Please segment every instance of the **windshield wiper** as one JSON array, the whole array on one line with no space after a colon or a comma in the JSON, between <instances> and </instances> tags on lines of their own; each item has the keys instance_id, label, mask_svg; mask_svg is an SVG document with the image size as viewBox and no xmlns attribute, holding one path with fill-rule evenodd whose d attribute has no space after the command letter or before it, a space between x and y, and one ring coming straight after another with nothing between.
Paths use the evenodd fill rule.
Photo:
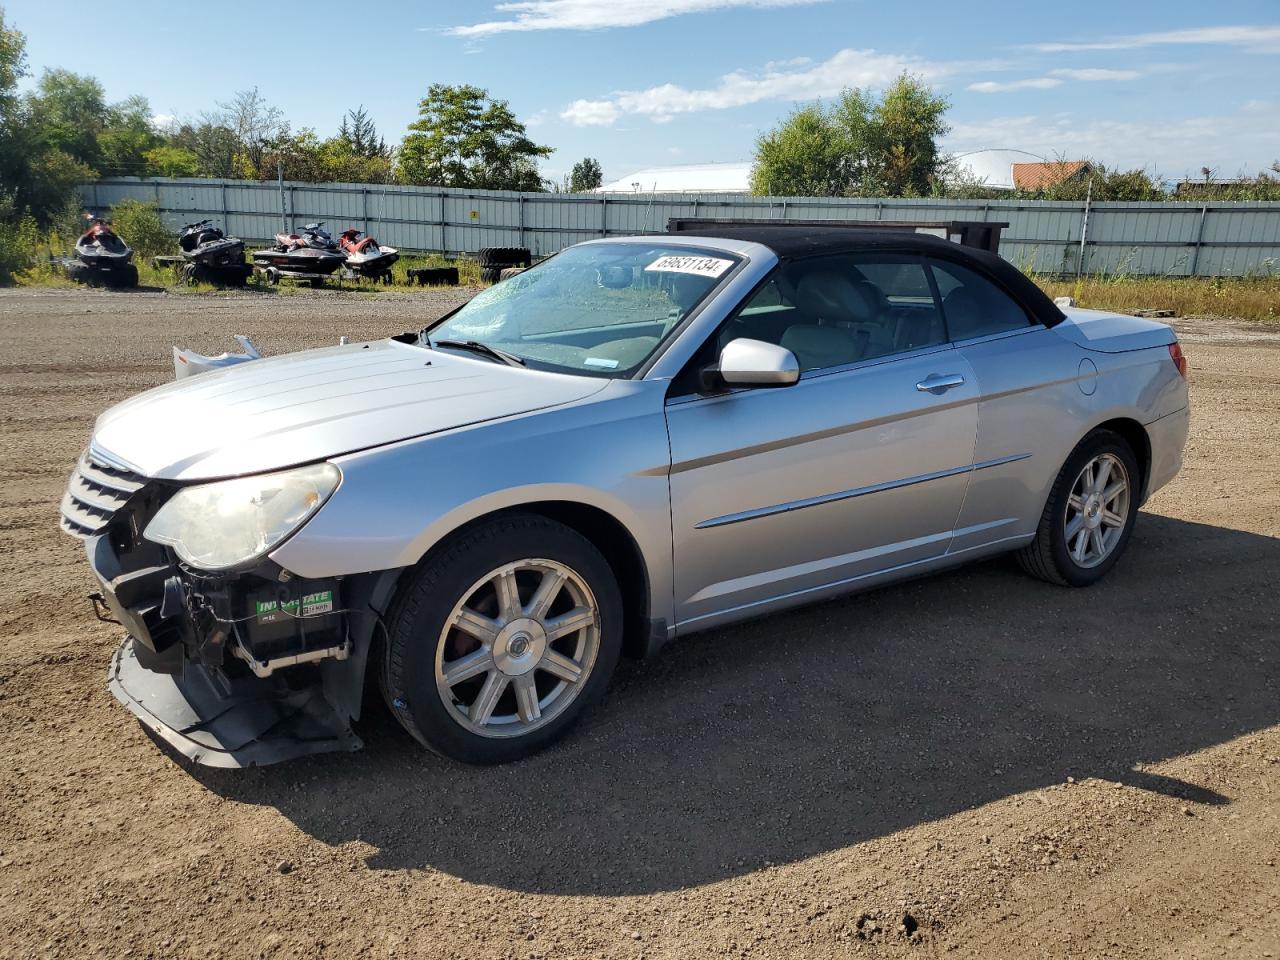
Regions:
<instances>
[{"instance_id":1,"label":"windshield wiper","mask_svg":"<svg viewBox=\"0 0 1280 960\"><path fill-rule=\"evenodd\" d=\"M426 337L429 347L442 347L469 350L492 358L509 365L525 366L526 362L523 358L480 341L472 340L454 340L450 339L432 340Z\"/></svg>"}]
</instances>

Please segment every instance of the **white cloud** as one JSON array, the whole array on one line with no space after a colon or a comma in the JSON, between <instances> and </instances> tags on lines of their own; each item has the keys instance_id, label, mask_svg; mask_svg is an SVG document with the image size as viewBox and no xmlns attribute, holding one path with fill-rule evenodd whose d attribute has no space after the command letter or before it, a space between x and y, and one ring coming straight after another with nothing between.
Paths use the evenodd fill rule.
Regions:
<instances>
[{"instance_id":1,"label":"white cloud","mask_svg":"<svg viewBox=\"0 0 1280 960\"><path fill-rule=\"evenodd\" d=\"M983 81L970 84L967 89L974 92L985 93L1009 92L1026 89L1050 89L1061 85L1063 80L1053 77L1038 77L1000 82L994 81Z\"/></svg>"},{"instance_id":2,"label":"white cloud","mask_svg":"<svg viewBox=\"0 0 1280 960\"><path fill-rule=\"evenodd\" d=\"M611 126L621 115L621 111L609 100L592 100L580 99L572 102L560 113L561 118L576 126Z\"/></svg>"},{"instance_id":3,"label":"white cloud","mask_svg":"<svg viewBox=\"0 0 1280 960\"><path fill-rule=\"evenodd\" d=\"M150 124L154 129L162 131L172 128L176 123L176 116L172 114L161 114L154 114L150 119Z\"/></svg>"},{"instance_id":4,"label":"white cloud","mask_svg":"<svg viewBox=\"0 0 1280 960\"><path fill-rule=\"evenodd\" d=\"M1111 167L1144 168L1172 179L1194 172L1207 164L1227 173L1264 168L1280 153L1280 101L1263 105L1255 101L1243 104L1239 110L1168 120L1135 121L1099 120L1066 114L1005 116L972 122L956 122L946 140L946 149L958 153L987 148L1017 148L1046 157L1093 158Z\"/></svg>"},{"instance_id":5,"label":"white cloud","mask_svg":"<svg viewBox=\"0 0 1280 960\"><path fill-rule=\"evenodd\" d=\"M1089 81L1122 81L1136 79L1142 75L1142 71L1125 69L1087 68L1060 68L1052 70L1045 76L1004 81L981 81L970 84L967 89L973 92L984 93L994 93L1009 92L1030 89L1050 89L1060 86L1064 80Z\"/></svg>"},{"instance_id":6,"label":"white cloud","mask_svg":"<svg viewBox=\"0 0 1280 960\"><path fill-rule=\"evenodd\" d=\"M1256 25L1252 26L1224 26L1183 29L1113 37L1090 41L1052 42L1035 44L1034 48L1043 52L1059 52L1097 50L1122 50L1164 45L1222 45L1239 46L1252 49L1273 49L1280 45L1280 25Z\"/></svg>"},{"instance_id":7,"label":"white cloud","mask_svg":"<svg viewBox=\"0 0 1280 960\"><path fill-rule=\"evenodd\" d=\"M661 3L650 0L517 0L495 4L495 10L506 18L447 28L445 32L456 36L471 37L486 36L502 33L564 29L571 30L590 30L636 26L686 14L708 12L737 7L763 8L816 3L824 0L665 0Z\"/></svg>"},{"instance_id":8,"label":"white cloud","mask_svg":"<svg viewBox=\"0 0 1280 960\"><path fill-rule=\"evenodd\" d=\"M1083 81L1125 81L1135 79L1143 74L1138 70L1095 68L1087 68L1079 69L1063 68L1050 71L1050 76Z\"/></svg>"},{"instance_id":9,"label":"white cloud","mask_svg":"<svg viewBox=\"0 0 1280 960\"><path fill-rule=\"evenodd\" d=\"M700 89L690 89L669 83L638 91L620 91L602 99L573 101L560 113L561 118L578 126L609 125L623 115L640 115L661 123L678 114L739 107L770 100L806 100L835 95L847 87L884 87L904 71L932 80L951 74L972 65L935 63L901 55L865 50L843 49L825 61L804 69L767 68L759 74L738 71L722 76L716 86Z\"/></svg>"}]
</instances>

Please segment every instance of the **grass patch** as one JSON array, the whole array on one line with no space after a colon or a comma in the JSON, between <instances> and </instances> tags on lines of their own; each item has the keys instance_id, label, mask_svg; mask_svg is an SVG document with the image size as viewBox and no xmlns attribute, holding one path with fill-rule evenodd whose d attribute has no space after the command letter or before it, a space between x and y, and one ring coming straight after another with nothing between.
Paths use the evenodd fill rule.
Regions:
<instances>
[{"instance_id":1,"label":"grass patch","mask_svg":"<svg viewBox=\"0 0 1280 960\"><path fill-rule=\"evenodd\" d=\"M1058 280L1036 277L1036 282L1050 297L1071 296L1081 307L1127 313L1141 309L1172 309L1177 316L1210 316L1235 318L1268 323L1280 323L1280 276L1244 278L1125 277L1083 277L1076 280Z\"/></svg>"}]
</instances>

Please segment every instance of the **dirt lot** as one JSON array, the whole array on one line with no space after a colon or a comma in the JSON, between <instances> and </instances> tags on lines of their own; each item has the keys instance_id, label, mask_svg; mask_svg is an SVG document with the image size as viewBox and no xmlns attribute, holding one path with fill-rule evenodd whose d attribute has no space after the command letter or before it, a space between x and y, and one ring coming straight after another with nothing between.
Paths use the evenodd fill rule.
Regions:
<instances>
[{"instance_id":1,"label":"dirt lot","mask_svg":"<svg viewBox=\"0 0 1280 960\"><path fill-rule=\"evenodd\" d=\"M220 298L78 291L0 292L0 955L11 957L931 957L1280 957L1280 337L1220 322L1180 322L1193 373L1193 430L1185 473L1146 506L1127 557L1102 586L1075 592L1030 581L1005 560L688 639L651 662L624 664L608 698L563 746L500 770L463 768L421 753L379 708L361 726L367 750L239 773L191 768L162 753L105 690L105 667L117 633L92 619L84 595L92 586L79 544L57 531L56 502L98 410L170 375L170 343L217 352L245 331L268 353L402 331L445 309L450 295L361 299L330 295Z\"/></svg>"}]
</instances>

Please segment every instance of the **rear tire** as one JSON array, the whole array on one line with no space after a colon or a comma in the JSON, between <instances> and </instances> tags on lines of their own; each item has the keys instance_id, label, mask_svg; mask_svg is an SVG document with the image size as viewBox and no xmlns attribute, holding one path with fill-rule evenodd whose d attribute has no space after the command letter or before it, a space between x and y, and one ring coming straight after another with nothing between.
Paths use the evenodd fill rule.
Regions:
<instances>
[{"instance_id":1,"label":"rear tire","mask_svg":"<svg viewBox=\"0 0 1280 960\"><path fill-rule=\"evenodd\" d=\"M1096 583L1116 564L1129 543L1137 515L1141 480L1137 460L1129 443L1117 433L1100 429L1086 436L1070 454L1055 481L1043 511L1034 540L1015 555L1023 571L1039 579L1062 586L1083 587Z\"/></svg>"},{"instance_id":2,"label":"rear tire","mask_svg":"<svg viewBox=\"0 0 1280 960\"><path fill-rule=\"evenodd\" d=\"M492 519L468 531L410 574L388 617L386 650L381 675L384 695L392 712L412 736L435 753L470 764L493 764L526 757L564 736L583 710L603 695L622 648L622 600L612 569L596 547L570 528L536 515L514 514ZM478 657L477 665L457 680L459 665ZM499 583L516 584L505 602ZM488 713L481 705L489 690Z\"/></svg>"}]
</instances>

